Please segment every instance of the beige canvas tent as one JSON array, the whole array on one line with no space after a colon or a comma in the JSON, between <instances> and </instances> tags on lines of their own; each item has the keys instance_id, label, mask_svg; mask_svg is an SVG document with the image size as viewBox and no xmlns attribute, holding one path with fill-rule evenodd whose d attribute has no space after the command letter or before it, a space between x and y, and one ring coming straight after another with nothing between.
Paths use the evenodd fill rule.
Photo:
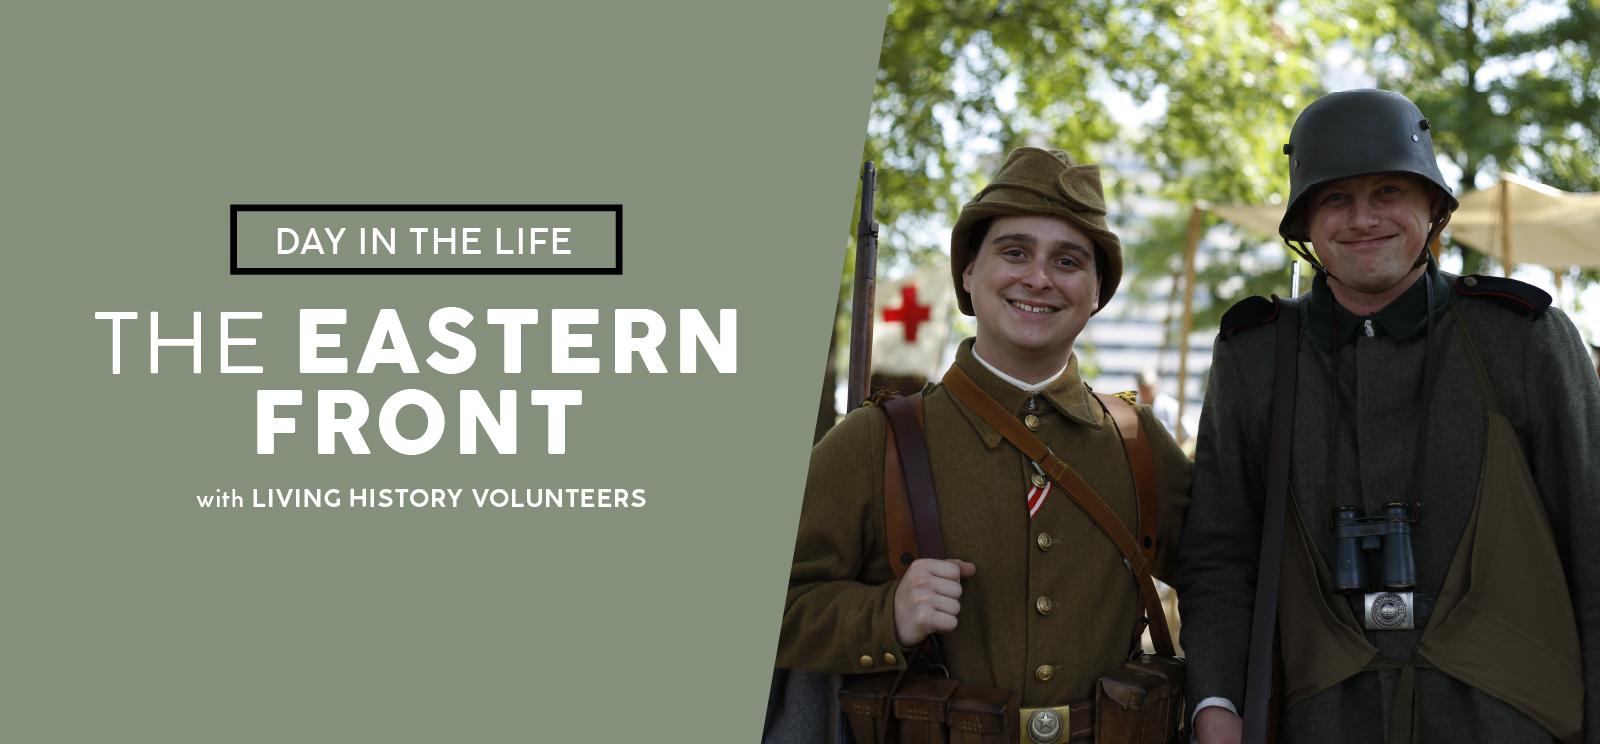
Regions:
<instances>
[{"instance_id":1,"label":"beige canvas tent","mask_svg":"<svg viewBox=\"0 0 1600 744\"><path fill-rule=\"evenodd\" d=\"M1497 257L1508 272L1517 264L1528 263L1543 266L1561 272L1571 267L1600 268L1600 194L1565 192L1515 175L1502 175L1495 186L1465 194L1448 228L1454 239L1479 251Z\"/></svg>"}]
</instances>

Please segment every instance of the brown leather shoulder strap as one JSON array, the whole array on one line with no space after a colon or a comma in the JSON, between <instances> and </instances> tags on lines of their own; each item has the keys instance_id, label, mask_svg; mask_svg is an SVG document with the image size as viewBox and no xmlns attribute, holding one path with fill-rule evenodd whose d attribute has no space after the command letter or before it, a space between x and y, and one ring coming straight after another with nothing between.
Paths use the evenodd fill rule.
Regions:
<instances>
[{"instance_id":1,"label":"brown leather shoulder strap","mask_svg":"<svg viewBox=\"0 0 1600 744\"><path fill-rule=\"evenodd\" d=\"M1261 744L1270 740L1269 726L1277 629L1278 598L1281 579L1281 560L1289 495L1289 482L1300 325L1297 304L1275 298L1278 309L1276 321L1275 364L1261 535L1249 654L1247 658L1247 680L1243 714L1243 742Z\"/></svg>"},{"instance_id":2,"label":"brown leather shoulder strap","mask_svg":"<svg viewBox=\"0 0 1600 744\"><path fill-rule=\"evenodd\" d=\"M1117 395L1095 393L1104 408L1111 417L1120 435L1135 484L1138 515L1136 537L1146 560L1153 563L1160 534L1160 506L1155 469L1150 441L1132 403Z\"/></svg>"},{"instance_id":3,"label":"brown leather shoulder strap","mask_svg":"<svg viewBox=\"0 0 1600 744\"><path fill-rule=\"evenodd\" d=\"M1066 492L1069 496L1112 541L1121 553L1138 586L1157 652L1165 656L1175 656L1175 651L1170 632L1150 573L1151 567L1131 532L1099 494L1018 420L985 393L957 366L951 366L942 381L955 397L996 430Z\"/></svg>"},{"instance_id":4,"label":"brown leather shoulder strap","mask_svg":"<svg viewBox=\"0 0 1600 744\"><path fill-rule=\"evenodd\" d=\"M896 579L902 578L909 566L917 557L915 536L896 437L892 426L886 426L883 471L883 484L885 527L889 563Z\"/></svg>"},{"instance_id":5,"label":"brown leather shoulder strap","mask_svg":"<svg viewBox=\"0 0 1600 744\"><path fill-rule=\"evenodd\" d=\"M908 397L891 399L881 403L890 424L886 429L884 475L885 523L889 561L896 578L901 577L913 561L920 557L944 558L944 551L923 427L924 419L924 402L921 392Z\"/></svg>"}]
</instances>

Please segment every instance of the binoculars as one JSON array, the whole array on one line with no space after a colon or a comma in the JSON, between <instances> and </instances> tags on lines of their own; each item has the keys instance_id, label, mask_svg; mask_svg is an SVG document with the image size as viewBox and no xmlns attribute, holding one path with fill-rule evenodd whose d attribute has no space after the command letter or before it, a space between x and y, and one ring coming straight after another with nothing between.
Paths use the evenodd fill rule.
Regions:
<instances>
[{"instance_id":1,"label":"binoculars","mask_svg":"<svg viewBox=\"0 0 1600 744\"><path fill-rule=\"evenodd\" d=\"M1409 630L1415 627L1413 591L1416 583L1415 557L1411 538L1412 524L1408 505L1400 502L1385 504L1381 517L1361 517L1356 506L1335 507L1332 517L1335 548L1333 579L1335 591L1348 595L1364 595L1363 622L1368 630ZM1370 581L1369 554L1379 553L1378 587L1374 587Z\"/></svg>"}]
</instances>

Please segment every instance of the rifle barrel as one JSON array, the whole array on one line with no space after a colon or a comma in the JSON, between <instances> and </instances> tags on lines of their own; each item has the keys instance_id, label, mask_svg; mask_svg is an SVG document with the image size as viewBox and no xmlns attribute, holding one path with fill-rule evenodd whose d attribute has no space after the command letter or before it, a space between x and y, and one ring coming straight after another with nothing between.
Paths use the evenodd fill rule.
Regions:
<instances>
[{"instance_id":1,"label":"rifle barrel","mask_svg":"<svg viewBox=\"0 0 1600 744\"><path fill-rule=\"evenodd\" d=\"M848 409L853 409L861 404L869 393L875 297L878 225L873 217L876 174L874 161L867 161L862 167L860 214L856 238L855 277L852 298L852 314L849 371L847 383Z\"/></svg>"}]
</instances>

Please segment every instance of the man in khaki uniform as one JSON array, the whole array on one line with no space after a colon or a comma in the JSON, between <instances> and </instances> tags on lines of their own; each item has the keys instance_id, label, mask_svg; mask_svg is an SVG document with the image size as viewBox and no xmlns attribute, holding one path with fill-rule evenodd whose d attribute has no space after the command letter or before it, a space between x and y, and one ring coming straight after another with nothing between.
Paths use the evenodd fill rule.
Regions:
<instances>
[{"instance_id":1,"label":"man in khaki uniform","mask_svg":"<svg viewBox=\"0 0 1600 744\"><path fill-rule=\"evenodd\" d=\"M782 627L778 666L847 675L904 668L908 649L937 633L952 676L966 683L1015 691L1024 707L1064 706L1091 697L1095 680L1128 661L1140 606L1138 589L1117 548L1065 494L1042 486L1027 458L939 383L925 389L925 431L946 551L952 560L919 559L896 582L885 543L883 476L886 417L874 406L847 415L813 450ZM1131 529L1137 522L1134 480L1115 424L1080 376L1072 345L1090 318L1113 296L1122 272L1121 242L1107 227L1098 167L1076 164L1065 152L1023 148L1013 151L990 184L965 206L951 235L952 274L961 310L977 318L977 337L961 343L955 365L1080 473ZM1140 423L1152 443L1160 496L1157 576L1166 576L1187 501L1190 463L1144 405L1136 407Z\"/></svg>"}]
</instances>

